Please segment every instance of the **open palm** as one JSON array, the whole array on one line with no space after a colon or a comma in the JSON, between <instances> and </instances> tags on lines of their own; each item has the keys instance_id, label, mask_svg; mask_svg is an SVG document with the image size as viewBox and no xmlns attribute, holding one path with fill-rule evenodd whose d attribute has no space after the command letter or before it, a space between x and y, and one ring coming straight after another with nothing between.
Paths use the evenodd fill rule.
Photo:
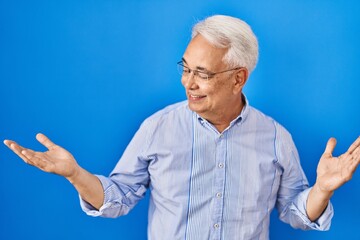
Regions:
<instances>
[{"instance_id":1,"label":"open palm","mask_svg":"<svg viewBox=\"0 0 360 240\"><path fill-rule=\"evenodd\" d=\"M317 182L321 190L331 192L335 190L351 179L356 169L360 162L360 136L349 148L346 152L338 157L333 157L332 153L336 145L336 141L334 138L330 138L328 142L325 150L319 162L317 170Z\"/></svg>"},{"instance_id":2,"label":"open palm","mask_svg":"<svg viewBox=\"0 0 360 240\"><path fill-rule=\"evenodd\" d=\"M76 174L78 167L76 161L70 152L59 146L55 144L43 134L37 134L36 137L38 141L46 147L49 150L45 152L39 152L28 149L21 146L15 142L10 140L5 140L4 143L15 153L27 163L36 167L46 172L54 173L68 178Z\"/></svg>"}]
</instances>

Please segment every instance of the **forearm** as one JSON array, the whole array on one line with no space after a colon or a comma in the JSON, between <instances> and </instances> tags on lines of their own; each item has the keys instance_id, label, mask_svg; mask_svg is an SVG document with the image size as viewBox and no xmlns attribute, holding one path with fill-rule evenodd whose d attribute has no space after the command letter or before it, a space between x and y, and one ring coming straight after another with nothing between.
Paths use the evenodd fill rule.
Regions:
<instances>
[{"instance_id":1,"label":"forearm","mask_svg":"<svg viewBox=\"0 0 360 240\"><path fill-rule=\"evenodd\" d=\"M306 211L308 218L312 221L316 221L322 214L326 208L332 195L333 195L333 192L325 191L321 190L317 184L315 184L311 190L308 197L306 207Z\"/></svg>"},{"instance_id":2,"label":"forearm","mask_svg":"<svg viewBox=\"0 0 360 240\"><path fill-rule=\"evenodd\" d=\"M79 168L73 176L67 178L70 182L75 188L78 192L83 200L84 200L90 204L95 208L99 210L102 205L103 205L104 197L104 191L101 183L99 179L94 175L90 173L84 169L80 167Z\"/></svg>"}]
</instances>

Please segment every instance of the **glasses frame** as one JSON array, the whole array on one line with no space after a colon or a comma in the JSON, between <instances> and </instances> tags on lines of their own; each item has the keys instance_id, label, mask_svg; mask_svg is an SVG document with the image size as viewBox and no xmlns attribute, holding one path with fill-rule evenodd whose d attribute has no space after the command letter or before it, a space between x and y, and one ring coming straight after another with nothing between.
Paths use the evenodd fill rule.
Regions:
<instances>
[{"instance_id":1,"label":"glasses frame","mask_svg":"<svg viewBox=\"0 0 360 240\"><path fill-rule=\"evenodd\" d=\"M181 68L190 70L185 74L189 74L193 73L193 76L196 77L196 76L203 80L207 81L212 78L216 75L227 72L232 71L238 70L244 68L242 67L238 67L231 69L226 70L218 72L203 71L195 69L192 69L184 65L183 61L178 61L180 62L177 62L178 67L183 67ZM199 73L207 75L206 76L206 78L199 76ZM179 74L182 76L184 76L184 71L180 72L179 70Z\"/></svg>"}]
</instances>

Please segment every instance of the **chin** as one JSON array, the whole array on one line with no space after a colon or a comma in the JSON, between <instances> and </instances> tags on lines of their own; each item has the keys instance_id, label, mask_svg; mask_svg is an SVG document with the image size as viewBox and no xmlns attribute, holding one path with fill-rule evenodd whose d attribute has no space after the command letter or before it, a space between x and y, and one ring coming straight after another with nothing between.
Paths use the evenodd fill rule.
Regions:
<instances>
[{"instance_id":1,"label":"chin","mask_svg":"<svg viewBox=\"0 0 360 240\"><path fill-rule=\"evenodd\" d=\"M198 114L200 114L204 112L205 110L204 111L203 107L194 105L195 104L188 104L189 109L197 113Z\"/></svg>"}]
</instances>

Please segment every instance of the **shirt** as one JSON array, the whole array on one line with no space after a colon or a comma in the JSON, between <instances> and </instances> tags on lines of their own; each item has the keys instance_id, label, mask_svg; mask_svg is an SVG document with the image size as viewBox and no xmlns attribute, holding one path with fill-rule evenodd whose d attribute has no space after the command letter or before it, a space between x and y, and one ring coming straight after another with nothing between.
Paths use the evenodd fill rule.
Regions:
<instances>
[{"instance_id":1,"label":"shirt","mask_svg":"<svg viewBox=\"0 0 360 240\"><path fill-rule=\"evenodd\" d=\"M81 199L81 206L88 215L108 217L116 217L127 214L145 194L146 190L150 187L150 198L148 214L148 239L153 240L185 239L190 240L232 240L269 239L270 214L275 206L278 210L280 219L296 228L306 229L327 230L330 226L333 210L330 202L317 222L311 222L306 215L306 202L310 189L305 175L301 167L297 150L289 133L277 122L249 105L246 99L246 104L239 116L221 133L208 121L189 109L187 101L168 106L146 119L136 133L109 177L97 175L101 182L104 190L104 204L98 211Z\"/></svg>"}]
</instances>

